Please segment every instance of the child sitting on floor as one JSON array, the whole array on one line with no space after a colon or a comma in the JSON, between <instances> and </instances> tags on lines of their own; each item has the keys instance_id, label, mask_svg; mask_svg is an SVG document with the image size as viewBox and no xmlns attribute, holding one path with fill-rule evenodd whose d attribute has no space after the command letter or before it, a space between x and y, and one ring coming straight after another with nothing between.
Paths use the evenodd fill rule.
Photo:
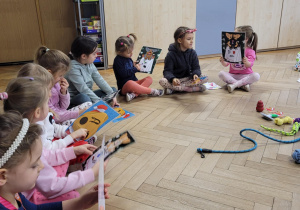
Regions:
<instances>
[{"instance_id":1,"label":"child sitting on floor","mask_svg":"<svg viewBox=\"0 0 300 210\"><path fill-rule=\"evenodd\" d=\"M140 80L139 81L135 75L135 73L140 71L140 65L134 62L131 58L133 54L134 47L134 43L137 39L134 34L130 34L127 36L122 36L117 39L115 43L115 50L117 55L114 60L113 68L115 75L117 81L118 89L121 90L121 94L126 95L126 99L128 102L141 94L149 94L153 96L162 96L164 93L164 91L159 89L153 89L148 87L152 84L152 78L149 76Z\"/></svg>"},{"instance_id":2,"label":"child sitting on floor","mask_svg":"<svg viewBox=\"0 0 300 210\"><path fill-rule=\"evenodd\" d=\"M196 29L191 29L187 27L180 27L175 30L174 36L174 43L169 45L169 51L165 59L165 64L163 74L164 78L159 81L160 85L165 88L165 94L171 94L175 91L184 92L202 92L206 90L206 88L203 84L208 81L208 77L204 77L202 80L200 67L199 62L196 51L192 49L193 45L194 31L195 33Z\"/></svg>"}]
</instances>

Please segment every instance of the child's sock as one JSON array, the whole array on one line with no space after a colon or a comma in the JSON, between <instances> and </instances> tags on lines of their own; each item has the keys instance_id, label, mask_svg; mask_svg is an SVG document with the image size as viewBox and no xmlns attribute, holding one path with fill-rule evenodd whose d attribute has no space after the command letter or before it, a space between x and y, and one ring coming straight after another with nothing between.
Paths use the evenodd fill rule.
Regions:
<instances>
[{"instance_id":1,"label":"child's sock","mask_svg":"<svg viewBox=\"0 0 300 210\"><path fill-rule=\"evenodd\" d=\"M151 89L151 95L154 96L162 96L164 94L164 90L160 89Z\"/></svg>"}]
</instances>

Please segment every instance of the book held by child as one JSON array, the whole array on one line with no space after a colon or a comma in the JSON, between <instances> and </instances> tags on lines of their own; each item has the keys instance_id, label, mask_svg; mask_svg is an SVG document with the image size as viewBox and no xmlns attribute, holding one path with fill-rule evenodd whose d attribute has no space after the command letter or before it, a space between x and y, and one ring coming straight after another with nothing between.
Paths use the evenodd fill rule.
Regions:
<instances>
[{"instance_id":1,"label":"book held by child","mask_svg":"<svg viewBox=\"0 0 300 210\"><path fill-rule=\"evenodd\" d=\"M239 32L222 32L222 55L225 61L231 63L237 63L241 64L243 63L242 60L244 58L245 54L245 33Z\"/></svg>"},{"instance_id":2,"label":"book held by child","mask_svg":"<svg viewBox=\"0 0 300 210\"><path fill-rule=\"evenodd\" d=\"M137 59L137 61L140 65L140 69L141 68L140 72L152 74L154 67L160 54L162 50L162 49L150 47L143 46L141 50Z\"/></svg>"}]
</instances>

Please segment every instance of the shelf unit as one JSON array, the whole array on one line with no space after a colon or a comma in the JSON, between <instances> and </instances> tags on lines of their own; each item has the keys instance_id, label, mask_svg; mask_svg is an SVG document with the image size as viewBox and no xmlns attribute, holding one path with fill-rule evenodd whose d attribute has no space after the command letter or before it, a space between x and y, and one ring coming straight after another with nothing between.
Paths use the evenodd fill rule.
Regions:
<instances>
[{"instance_id":1,"label":"shelf unit","mask_svg":"<svg viewBox=\"0 0 300 210\"><path fill-rule=\"evenodd\" d=\"M95 40L98 44L98 56L94 63L98 69L108 69L107 51L105 25L104 8L104 4L103 0L74 0L75 23L77 30L77 35L88 36Z\"/></svg>"}]
</instances>

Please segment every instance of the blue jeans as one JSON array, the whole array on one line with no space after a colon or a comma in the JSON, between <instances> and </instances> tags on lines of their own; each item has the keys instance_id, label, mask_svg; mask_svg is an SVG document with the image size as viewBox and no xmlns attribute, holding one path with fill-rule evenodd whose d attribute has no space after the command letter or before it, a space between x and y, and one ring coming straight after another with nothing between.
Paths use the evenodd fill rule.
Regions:
<instances>
[{"instance_id":1,"label":"blue jeans","mask_svg":"<svg viewBox=\"0 0 300 210\"><path fill-rule=\"evenodd\" d=\"M77 106L85 102L92 102L92 101L88 95L83 93L80 93L75 96L71 98L70 102L69 109L73 107ZM101 98L107 95L107 94L100 89L96 90L94 92L97 96ZM110 87L114 90L112 91L116 91L118 90L114 87Z\"/></svg>"}]
</instances>

